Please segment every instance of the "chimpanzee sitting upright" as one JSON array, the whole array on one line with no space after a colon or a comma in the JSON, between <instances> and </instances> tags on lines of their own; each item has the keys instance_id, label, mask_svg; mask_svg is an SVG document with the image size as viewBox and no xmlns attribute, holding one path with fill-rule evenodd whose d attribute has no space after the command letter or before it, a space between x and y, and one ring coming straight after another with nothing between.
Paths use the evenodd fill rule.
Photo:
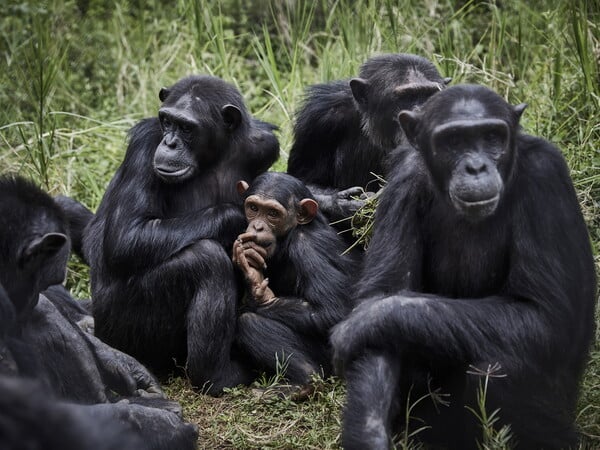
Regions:
<instances>
[{"instance_id":1,"label":"chimpanzee sitting upright","mask_svg":"<svg viewBox=\"0 0 600 450\"><path fill-rule=\"evenodd\" d=\"M294 142L288 158L288 172L306 183L319 203L321 209L330 220L340 220L351 216L363 202L352 198L364 191L378 191L380 187L377 176L386 176L387 160L390 152L403 141L403 133L396 118L400 111L417 109L433 94L444 88L450 79L443 79L431 62L424 58L409 54L385 54L368 59L361 67L358 78L315 85L308 88L306 100L297 115L294 131Z\"/></svg>"},{"instance_id":2,"label":"chimpanzee sitting upright","mask_svg":"<svg viewBox=\"0 0 600 450\"><path fill-rule=\"evenodd\" d=\"M329 329L348 313L348 286L353 266L351 258L342 254L345 248L343 241L318 210L318 205L305 185L294 177L282 173L268 172L256 178L250 187L244 182L238 183L238 188L245 199L244 207L248 225L246 232L240 235L234 244L233 260L245 275L250 295L248 311L242 313L238 321L237 341L245 354L249 356L256 369L275 371L277 361L287 361L286 377L293 383L307 383L312 373L330 372Z\"/></svg>"},{"instance_id":3,"label":"chimpanzee sitting upright","mask_svg":"<svg viewBox=\"0 0 600 450\"><path fill-rule=\"evenodd\" d=\"M500 409L498 426L509 424L517 447L523 449L567 449L576 444L573 422L579 383L593 337L596 284L593 258L587 231L565 161L557 148L545 140L522 133L518 122L525 105L513 107L492 91L482 86L463 85L449 88L430 98L419 113L404 111L398 117L413 148L405 148L391 174L376 213L374 232L355 297L362 303L331 333L336 363L345 368L348 394L343 426L343 444L346 449L388 448L391 437L406 423L406 402L414 403L409 424L410 429L426 427L416 438L443 448L456 449L481 448L481 425L470 407L477 411L477 387L482 383L481 374L489 373L485 404L488 413ZM436 395L420 399L438 389L450 405L435 403Z\"/></svg>"},{"instance_id":4,"label":"chimpanzee sitting upright","mask_svg":"<svg viewBox=\"0 0 600 450\"><path fill-rule=\"evenodd\" d=\"M271 165L278 158L279 146L271 125L256 120L247 112L241 94L231 85L218 78L206 76L190 76L159 92L163 103L156 118L145 119L131 130L129 144L124 160L107 189L97 212L84 231L84 254L91 266L91 282L96 335L110 344L134 356L161 374L187 362L187 373L194 385L207 387L210 393L219 393L224 386L230 386L246 381L243 369L230 354L236 318L237 295L235 275L229 253L233 241L244 228L245 220L240 210L236 182L241 179L252 179Z\"/></svg>"},{"instance_id":5,"label":"chimpanzee sitting upright","mask_svg":"<svg viewBox=\"0 0 600 450\"><path fill-rule=\"evenodd\" d=\"M179 416L180 406L165 399L155 378L137 360L108 346L83 330L72 320L76 306L62 286L56 286L64 279L69 248L66 220L52 198L31 183L19 178L7 176L0 179L0 442L37 442L41 448L120 448L138 448L126 443L136 441L135 436L141 437L149 449L195 448L197 433L194 426L183 423ZM49 423L70 428L60 436L51 435ZM101 424L123 430L123 440L116 433L102 434ZM39 427L30 441L32 430L26 430L26 425L38 422ZM22 377L37 380L35 394L30 389L34 384L21 382ZM31 395L44 396L28 402ZM87 424L89 436L81 435ZM13 403L8 411L4 406ZM3 376L18 377L9 380ZM51 420L44 414L53 414Z\"/></svg>"}]
</instances>

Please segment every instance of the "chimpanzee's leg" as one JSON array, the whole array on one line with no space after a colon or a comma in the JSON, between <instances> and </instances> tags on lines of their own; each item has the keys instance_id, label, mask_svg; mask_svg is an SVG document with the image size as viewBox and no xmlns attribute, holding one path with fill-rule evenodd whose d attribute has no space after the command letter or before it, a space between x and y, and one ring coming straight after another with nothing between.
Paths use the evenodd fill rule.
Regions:
<instances>
[{"instance_id":1,"label":"chimpanzee's leg","mask_svg":"<svg viewBox=\"0 0 600 450\"><path fill-rule=\"evenodd\" d=\"M206 390L211 395L219 394L224 387L230 387L250 381L249 371L238 361L233 360L231 352L236 326L237 291L233 265L229 256L219 244L213 241L203 240L194 245L194 253L198 258L194 263L196 274L196 291L189 305L187 315L187 371L193 384Z\"/></svg>"},{"instance_id":2,"label":"chimpanzee's leg","mask_svg":"<svg viewBox=\"0 0 600 450\"><path fill-rule=\"evenodd\" d=\"M395 407L398 395L400 374L400 361L384 354L367 354L354 361L345 373L347 384L347 398L343 416L342 444L344 449L390 449L392 442L392 422L397 412Z\"/></svg>"},{"instance_id":3,"label":"chimpanzee's leg","mask_svg":"<svg viewBox=\"0 0 600 450\"><path fill-rule=\"evenodd\" d=\"M324 366L329 366L329 355L326 340L311 339L296 332L280 322L266 318L251 312L246 312L239 317L238 324L237 343L253 362L257 368L276 371L278 362L286 366L285 376L290 382L304 384L309 382L312 374L321 373Z\"/></svg>"}]
</instances>

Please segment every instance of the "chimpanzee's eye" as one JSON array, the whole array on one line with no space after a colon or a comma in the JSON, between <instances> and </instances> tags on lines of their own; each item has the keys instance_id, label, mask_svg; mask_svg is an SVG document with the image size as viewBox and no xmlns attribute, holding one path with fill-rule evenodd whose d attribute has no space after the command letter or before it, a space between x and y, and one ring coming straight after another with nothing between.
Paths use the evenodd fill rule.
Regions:
<instances>
[{"instance_id":1,"label":"chimpanzee's eye","mask_svg":"<svg viewBox=\"0 0 600 450\"><path fill-rule=\"evenodd\" d=\"M485 135L485 139L486 143L490 145L494 145L499 144L501 140L501 136L498 132L494 131L488 131Z\"/></svg>"},{"instance_id":2,"label":"chimpanzee's eye","mask_svg":"<svg viewBox=\"0 0 600 450\"><path fill-rule=\"evenodd\" d=\"M449 134L446 138L447 139L446 143L449 147L453 148L458 146L459 145L461 140L459 135L455 133L451 133L453 134Z\"/></svg>"},{"instance_id":3,"label":"chimpanzee's eye","mask_svg":"<svg viewBox=\"0 0 600 450\"><path fill-rule=\"evenodd\" d=\"M172 122L168 117L163 115L162 117L161 115L161 124L163 128L169 128L172 126Z\"/></svg>"},{"instance_id":4,"label":"chimpanzee's eye","mask_svg":"<svg viewBox=\"0 0 600 450\"><path fill-rule=\"evenodd\" d=\"M268 212L268 216L271 218L278 218L279 216L279 211L278 211L274 209L270 209Z\"/></svg>"}]
</instances>

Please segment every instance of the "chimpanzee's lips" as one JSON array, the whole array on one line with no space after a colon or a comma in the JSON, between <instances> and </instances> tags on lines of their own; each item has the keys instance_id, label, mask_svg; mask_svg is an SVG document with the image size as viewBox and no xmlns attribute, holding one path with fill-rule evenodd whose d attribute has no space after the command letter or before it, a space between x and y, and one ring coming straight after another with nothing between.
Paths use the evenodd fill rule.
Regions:
<instances>
[{"instance_id":1,"label":"chimpanzee's lips","mask_svg":"<svg viewBox=\"0 0 600 450\"><path fill-rule=\"evenodd\" d=\"M464 206L469 207L477 207L475 208L484 207L493 204L499 200L500 195L498 194L486 199L473 201L464 199L458 196L453 196L453 200L458 202Z\"/></svg>"},{"instance_id":2,"label":"chimpanzee's lips","mask_svg":"<svg viewBox=\"0 0 600 450\"><path fill-rule=\"evenodd\" d=\"M179 168L165 167L155 166L155 171L157 175L161 178L166 181L175 180L185 176L193 169L189 166L183 168Z\"/></svg>"},{"instance_id":3,"label":"chimpanzee's lips","mask_svg":"<svg viewBox=\"0 0 600 450\"><path fill-rule=\"evenodd\" d=\"M500 199L500 192L488 198L473 200L475 199L465 199L451 193L450 197L455 207L460 211L474 218L481 218L489 216L495 211Z\"/></svg>"}]
</instances>

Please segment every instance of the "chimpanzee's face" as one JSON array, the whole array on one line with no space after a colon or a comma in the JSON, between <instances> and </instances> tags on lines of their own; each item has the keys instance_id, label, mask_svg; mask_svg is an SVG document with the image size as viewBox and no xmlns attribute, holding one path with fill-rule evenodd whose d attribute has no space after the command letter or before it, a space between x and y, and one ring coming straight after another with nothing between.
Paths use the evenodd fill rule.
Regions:
<instances>
[{"instance_id":1,"label":"chimpanzee's face","mask_svg":"<svg viewBox=\"0 0 600 450\"><path fill-rule=\"evenodd\" d=\"M291 205L287 208L277 201L273 199L254 194L246 198L244 205L246 218L248 222L247 232L257 233L256 242L267 250L267 258L269 258L275 253L277 241L277 238L284 238L297 224L296 216L294 213L294 205Z\"/></svg>"}]
</instances>

